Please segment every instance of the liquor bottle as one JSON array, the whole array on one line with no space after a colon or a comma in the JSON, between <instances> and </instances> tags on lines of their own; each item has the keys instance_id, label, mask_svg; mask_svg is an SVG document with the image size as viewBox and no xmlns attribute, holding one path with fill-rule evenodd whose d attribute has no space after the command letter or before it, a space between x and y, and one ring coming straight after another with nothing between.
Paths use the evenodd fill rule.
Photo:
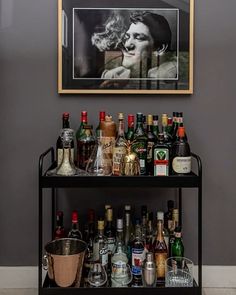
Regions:
<instances>
[{"instance_id":1,"label":"liquor bottle","mask_svg":"<svg viewBox=\"0 0 236 295\"><path fill-rule=\"evenodd\" d=\"M153 212L149 212L148 215L147 231L146 238L146 249L149 251L147 252L152 252L153 240L154 231L153 226Z\"/></svg>"},{"instance_id":2,"label":"liquor bottle","mask_svg":"<svg viewBox=\"0 0 236 295\"><path fill-rule=\"evenodd\" d=\"M172 121L172 128L170 133L172 137L172 140L175 136L178 128L177 120L177 117L179 113L177 112L173 112Z\"/></svg>"},{"instance_id":3,"label":"liquor bottle","mask_svg":"<svg viewBox=\"0 0 236 295\"><path fill-rule=\"evenodd\" d=\"M142 222L141 226L142 238L145 244L144 243L145 247L145 251L146 249L146 243L147 227L147 207L148 206L144 205L142 206L141 207L141 214Z\"/></svg>"},{"instance_id":4,"label":"liquor bottle","mask_svg":"<svg viewBox=\"0 0 236 295\"><path fill-rule=\"evenodd\" d=\"M119 123L118 130L118 134L113 150L113 166L112 171L113 175L119 176L123 174L121 167L122 161L122 160L125 156L127 153L127 142L125 138L124 129L124 117L123 113L119 113L118 116Z\"/></svg>"},{"instance_id":5,"label":"liquor bottle","mask_svg":"<svg viewBox=\"0 0 236 295\"><path fill-rule=\"evenodd\" d=\"M182 227L176 227L175 230L175 236L174 241L171 247L171 253L172 257L184 257L184 247L182 239L181 228Z\"/></svg>"},{"instance_id":6,"label":"liquor bottle","mask_svg":"<svg viewBox=\"0 0 236 295\"><path fill-rule=\"evenodd\" d=\"M158 140L153 149L153 157L154 163L153 161L154 169L154 176L169 176L169 167L170 151L170 147L164 140L164 135L163 133L159 133L158 136Z\"/></svg>"},{"instance_id":7,"label":"liquor bottle","mask_svg":"<svg viewBox=\"0 0 236 295\"><path fill-rule=\"evenodd\" d=\"M130 114L128 116L128 129L126 135L126 140L130 140L128 141L132 142L134 138L134 115Z\"/></svg>"},{"instance_id":8,"label":"liquor bottle","mask_svg":"<svg viewBox=\"0 0 236 295\"><path fill-rule=\"evenodd\" d=\"M156 142L157 142L157 138L154 134L152 130L153 124L153 117L152 115L148 115L147 118L147 135L148 139L147 148L147 171L148 175L153 175L154 171L153 170L153 148Z\"/></svg>"},{"instance_id":9,"label":"liquor bottle","mask_svg":"<svg viewBox=\"0 0 236 295\"><path fill-rule=\"evenodd\" d=\"M171 135L172 127L173 122L171 117L168 117L167 129L167 133Z\"/></svg>"},{"instance_id":10,"label":"liquor bottle","mask_svg":"<svg viewBox=\"0 0 236 295\"><path fill-rule=\"evenodd\" d=\"M142 118L143 124L143 128L146 133L147 129L147 124L146 115L143 115L143 120Z\"/></svg>"},{"instance_id":11,"label":"liquor bottle","mask_svg":"<svg viewBox=\"0 0 236 295\"><path fill-rule=\"evenodd\" d=\"M164 213L164 227L169 230L173 227L172 224L172 214L174 206L174 201L172 200L168 200L167 204L167 208L168 208L167 212Z\"/></svg>"},{"instance_id":12,"label":"liquor bottle","mask_svg":"<svg viewBox=\"0 0 236 295\"><path fill-rule=\"evenodd\" d=\"M79 154L78 145L78 141L82 135L84 131L84 128L83 128L88 122L87 111L82 111L81 114L80 125L76 132L77 149L77 163L79 163Z\"/></svg>"},{"instance_id":13,"label":"liquor bottle","mask_svg":"<svg viewBox=\"0 0 236 295\"><path fill-rule=\"evenodd\" d=\"M63 224L63 212L61 211L57 211L56 216L56 227L54 233L54 239L58 239L67 237L66 236L65 231Z\"/></svg>"},{"instance_id":14,"label":"liquor bottle","mask_svg":"<svg viewBox=\"0 0 236 295\"><path fill-rule=\"evenodd\" d=\"M172 145L172 137L168 132L168 118L167 114L162 114L162 132L164 135L164 141L171 149Z\"/></svg>"},{"instance_id":15,"label":"liquor bottle","mask_svg":"<svg viewBox=\"0 0 236 295\"><path fill-rule=\"evenodd\" d=\"M172 254L172 246L174 242L175 238L175 227L176 229L179 225L179 210L176 208L175 207L172 211L172 222L171 224L172 226L173 227L169 228L169 255L171 258Z\"/></svg>"},{"instance_id":16,"label":"liquor bottle","mask_svg":"<svg viewBox=\"0 0 236 295\"><path fill-rule=\"evenodd\" d=\"M74 238L83 240L82 239L82 234L80 230L79 230L78 213L75 209L72 213L72 223L71 228L68 235L69 238Z\"/></svg>"},{"instance_id":17,"label":"liquor bottle","mask_svg":"<svg viewBox=\"0 0 236 295\"><path fill-rule=\"evenodd\" d=\"M168 251L169 243L169 239L170 237L169 232L167 228L165 228L164 223L164 213L160 211L158 213L158 217L161 221L162 219L163 227L163 235L167 248Z\"/></svg>"},{"instance_id":18,"label":"liquor bottle","mask_svg":"<svg viewBox=\"0 0 236 295\"><path fill-rule=\"evenodd\" d=\"M99 121L98 125L96 129L96 136L99 137L100 135L101 126L101 122L105 121L105 111L100 111L99 114Z\"/></svg>"},{"instance_id":19,"label":"liquor bottle","mask_svg":"<svg viewBox=\"0 0 236 295\"><path fill-rule=\"evenodd\" d=\"M85 125L86 126L83 126L84 133L83 131L81 135L77 140L77 150L78 160L77 164L81 169L85 169L87 164L95 145L95 139L92 132L92 125Z\"/></svg>"},{"instance_id":20,"label":"liquor bottle","mask_svg":"<svg viewBox=\"0 0 236 295\"><path fill-rule=\"evenodd\" d=\"M88 246L85 254L83 272L82 276L83 278L83 283L84 287L88 287L88 276L89 272L92 267L93 261L93 243L95 235L95 213L93 209L89 209L88 214L88 224L86 224L86 229L84 233L84 240L87 244Z\"/></svg>"},{"instance_id":21,"label":"liquor bottle","mask_svg":"<svg viewBox=\"0 0 236 295\"><path fill-rule=\"evenodd\" d=\"M158 117L159 119L158 115L153 115L153 129L152 127L153 131L152 129L154 135L157 137L158 137L159 132L159 128Z\"/></svg>"},{"instance_id":22,"label":"liquor bottle","mask_svg":"<svg viewBox=\"0 0 236 295\"><path fill-rule=\"evenodd\" d=\"M115 235L115 229L113 225L113 210L112 208L108 208L107 211L107 220L105 229L104 234L106 236L108 245L108 255L110 255L110 256L114 253L115 249L115 240L116 242Z\"/></svg>"},{"instance_id":23,"label":"liquor bottle","mask_svg":"<svg viewBox=\"0 0 236 295\"><path fill-rule=\"evenodd\" d=\"M190 147L187 140L184 138L185 134L185 128L183 127L179 127L178 130L178 137L176 141L174 142L172 152L172 173L175 174L189 174L191 171L191 154Z\"/></svg>"},{"instance_id":24,"label":"liquor bottle","mask_svg":"<svg viewBox=\"0 0 236 295\"><path fill-rule=\"evenodd\" d=\"M157 235L154 242L153 247L153 248L157 270L157 285L163 285L165 281L165 262L168 256L168 253L167 246L164 239L163 230L163 220L161 215L164 213L162 211L161 214L158 212L157 213Z\"/></svg>"},{"instance_id":25,"label":"liquor bottle","mask_svg":"<svg viewBox=\"0 0 236 295\"><path fill-rule=\"evenodd\" d=\"M107 221L107 210L110 208L112 208L110 204L105 204L104 208L105 206L105 212L104 217L105 215L104 222L104 227L106 227Z\"/></svg>"},{"instance_id":26,"label":"liquor bottle","mask_svg":"<svg viewBox=\"0 0 236 295\"><path fill-rule=\"evenodd\" d=\"M123 219L121 218L117 218L116 227L116 246L117 248L117 244L120 243L124 246L124 232Z\"/></svg>"},{"instance_id":27,"label":"liquor bottle","mask_svg":"<svg viewBox=\"0 0 236 295\"><path fill-rule=\"evenodd\" d=\"M131 218L131 206L129 205L125 205L125 224L124 237L124 241L127 251L127 255L130 262L131 262L132 255L131 250L131 245L133 238L133 228Z\"/></svg>"},{"instance_id":28,"label":"liquor bottle","mask_svg":"<svg viewBox=\"0 0 236 295\"><path fill-rule=\"evenodd\" d=\"M57 166L59 166L61 164L63 155L63 143L60 135L57 140L56 146L57 154L56 152L57 158ZM68 112L64 112L62 116L62 128L70 128L69 118L69 114ZM74 138L71 143L71 159L73 163L74 161Z\"/></svg>"},{"instance_id":29,"label":"liquor bottle","mask_svg":"<svg viewBox=\"0 0 236 295\"><path fill-rule=\"evenodd\" d=\"M142 175L146 175L147 173L147 143L148 139L143 127L143 114L141 113L137 113L137 118L136 127L134 135L134 140L132 146L132 151L137 154L140 164L140 174Z\"/></svg>"},{"instance_id":30,"label":"liquor bottle","mask_svg":"<svg viewBox=\"0 0 236 295\"><path fill-rule=\"evenodd\" d=\"M108 259L108 245L106 236L104 234L104 220L98 220L98 232L94 239L93 248L93 261L101 263L105 268L106 269L107 269Z\"/></svg>"},{"instance_id":31,"label":"liquor bottle","mask_svg":"<svg viewBox=\"0 0 236 295\"><path fill-rule=\"evenodd\" d=\"M131 287L141 287L142 285L142 266L145 256L144 242L142 238L142 233L141 229L140 220L138 219L136 220L135 231L135 236L131 246L132 258L132 269L133 279L131 285Z\"/></svg>"}]
</instances>

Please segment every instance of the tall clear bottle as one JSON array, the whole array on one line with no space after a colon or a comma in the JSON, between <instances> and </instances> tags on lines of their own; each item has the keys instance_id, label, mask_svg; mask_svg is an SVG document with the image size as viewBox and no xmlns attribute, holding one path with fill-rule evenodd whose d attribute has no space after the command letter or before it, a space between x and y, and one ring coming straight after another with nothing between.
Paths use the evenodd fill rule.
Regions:
<instances>
[{"instance_id":1,"label":"tall clear bottle","mask_svg":"<svg viewBox=\"0 0 236 295\"><path fill-rule=\"evenodd\" d=\"M56 152L57 158L57 166L59 166L61 164L63 156L63 142L60 135L57 140L56 146L57 154ZM70 128L69 115L69 113L68 112L64 112L62 116L62 128ZM71 142L71 159L74 164L74 138Z\"/></svg>"},{"instance_id":2,"label":"tall clear bottle","mask_svg":"<svg viewBox=\"0 0 236 295\"><path fill-rule=\"evenodd\" d=\"M107 271L108 259L108 244L106 236L104 234L104 220L98 220L98 232L94 239L93 252L93 258L94 262L98 262L102 264L105 268Z\"/></svg>"},{"instance_id":3,"label":"tall clear bottle","mask_svg":"<svg viewBox=\"0 0 236 295\"><path fill-rule=\"evenodd\" d=\"M157 285L164 285L165 281L165 262L168 257L168 253L167 246L164 239L163 230L163 222L161 214L158 211L157 216L157 235L154 241L153 248L155 258L157 274ZM161 212L162 214L164 213L162 212Z\"/></svg>"},{"instance_id":4,"label":"tall clear bottle","mask_svg":"<svg viewBox=\"0 0 236 295\"><path fill-rule=\"evenodd\" d=\"M129 205L125 205L125 225L124 236L124 240L127 251L127 255L130 262L131 262L132 254L131 249L131 245L133 238L133 227L131 217L131 206Z\"/></svg>"},{"instance_id":5,"label":"tall clear bottle","mask_svg":"<svg viewBox=\"0 0 236 295\"><path fill-rule=\"evenodd\" d=\"M146 175L147 173L147 144L148 140L147 136L143 127L143 114L141 113L137 113L136 126L134 136L134 140L132 146L132 151L137 154L140 164L140 174L142 175Z\"/></svg>"},{"instance_id":6,"label":"tall clear bottle","mask_svg":"<svg viewBox=\"0 0 236 295\"><path fill-rule=\"evenodd\" d=\"M119 176L123 174L123 172L121 168L121 162L127 153L127 142L125 138L124 127L124 117L123 113L119 113L118 116L119 123L118 126L118 133L115 144L113 150L113 167L112 171L113 175Z\"/></svg>"}]
</instances>

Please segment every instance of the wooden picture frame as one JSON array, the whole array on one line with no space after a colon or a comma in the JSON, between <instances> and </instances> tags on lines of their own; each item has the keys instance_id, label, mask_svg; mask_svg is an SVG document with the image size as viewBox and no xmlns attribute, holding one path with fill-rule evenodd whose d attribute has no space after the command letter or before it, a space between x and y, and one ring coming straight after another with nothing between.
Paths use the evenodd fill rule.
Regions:
<instances>
[{"instance_id":1,"label":"wooden picture frame","mask_svg":"<svg viewBox=\"0 0 236 295\"><path fill-rule=\"evenodd\" d=\"M193 43L194 21L194 0L141 0L135 1L120 0L118 6L117 1L109 0L58 0L58 93L65 94L193 94Z\"/></svg>"}]
</instances>

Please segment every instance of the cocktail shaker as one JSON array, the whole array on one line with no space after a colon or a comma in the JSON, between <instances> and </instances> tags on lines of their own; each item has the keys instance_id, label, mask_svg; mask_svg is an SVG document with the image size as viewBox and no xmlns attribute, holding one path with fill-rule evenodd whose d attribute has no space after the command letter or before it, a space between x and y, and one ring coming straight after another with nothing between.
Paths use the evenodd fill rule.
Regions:
<instances>
[{"instance_id":1,"label":"cocktail shaker","mask_svg":"<svg viewBox=\"0 0 236 295\"><path fill-rule=\"evenodd\" d=\"M156 265L155 265L153 253L149 252L147 253L146 254L146 258L143 264L143 269L142 273L143 279L143 283L144 287L155 287L156 285Z\"/></svg>"}]
</instances>

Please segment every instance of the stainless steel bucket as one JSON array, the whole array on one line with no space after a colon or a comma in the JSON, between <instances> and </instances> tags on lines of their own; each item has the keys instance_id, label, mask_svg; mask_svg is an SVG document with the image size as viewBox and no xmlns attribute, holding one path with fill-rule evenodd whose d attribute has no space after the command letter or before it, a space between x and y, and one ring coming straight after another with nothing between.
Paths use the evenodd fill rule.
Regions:
<instances>
[{"instance_id":1,"label":"stainless steel bucket","mask_svg":"<svg viewBox=\"0 0 236 295\"><path fill-rule=\"evenodd\" d=\"M44 262L44 269L48 270L48 275L51 280L54 280L57 285L61 287L67 287L72 286L79 287L81 278L83 264L85 252L87 248L87 244L81 240L70 238L65 238L54 240L46 244L45 249L46 253L43 258Z\"/></svg>"}]
</instances>

